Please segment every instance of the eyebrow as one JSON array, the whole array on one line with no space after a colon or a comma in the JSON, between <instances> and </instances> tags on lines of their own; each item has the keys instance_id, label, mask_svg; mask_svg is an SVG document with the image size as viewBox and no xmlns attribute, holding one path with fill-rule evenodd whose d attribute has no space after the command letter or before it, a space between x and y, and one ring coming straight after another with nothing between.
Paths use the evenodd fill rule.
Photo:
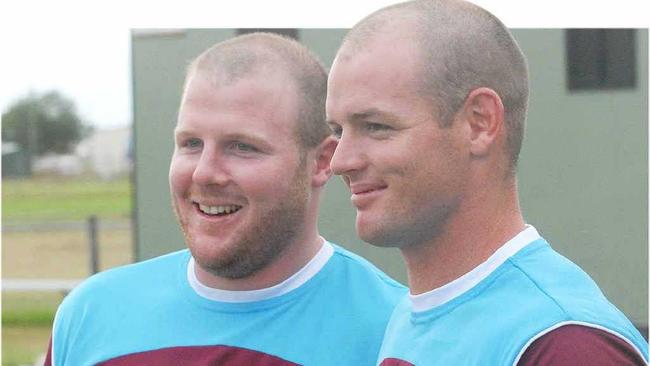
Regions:
<instances>
[{"instance_id":1,"label":"eyebrow","mask_svg":"<svg viewBox=\"0 0 650 366\"><path fill-rule=\"evenodd\" d=\"M357 122L366 120L370 118L379 117L386 118L390 120L394 120L398 119L397 116L390 112L384 111L374 107L361 111L348 114L345 119L353 122ZM337 121L327 119L326 123L331 124L337 124Z\"/></svg>"},{"instance_id":2,"label":"eyebrow","mask_svg":"<svg viewBox=\"0 0 650 366\"><path fill-rule=\"evenodd\" d=\"M173 134L175 138L178 137L183 137L189 135L194 135L191 130L179 128L177 127L173 130Z\"/></svg>"},{"instance_id":3,"label":"eyebrow","mask_svg":"<svg viewBox=\"0 0 650 366\"><path fill-rule=\"evenodd\" d=\"M359 112L352 113L349 117L350 120L363 120L371 117L375 117L380 115L384 115L385 113L376 108L372 108Z\"/></svg>"},{"instance_id":4,"label":"eyebrow","mask_svg":"<svg viewBox=\"0 0 650 366\"><path fill-rule=\"evenodd\" d=\"M267 149L274 150L274 146L270 143L266 137L252 133L232 132L234 133L224 133L221 137L227 140L240 140L243 142L255 144L261 148ZM181 129L176 128L174 134L175 138L182 138L190 136L196 136L197 134L194 130L181 128Z\"/></svg>"}]
</instances>

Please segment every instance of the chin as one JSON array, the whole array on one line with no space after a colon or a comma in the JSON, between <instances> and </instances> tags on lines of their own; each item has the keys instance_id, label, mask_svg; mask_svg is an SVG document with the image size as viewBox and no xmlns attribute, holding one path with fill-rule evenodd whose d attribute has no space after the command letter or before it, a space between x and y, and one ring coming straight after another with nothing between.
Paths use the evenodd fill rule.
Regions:
<instances>
[{"instance_id":1,"label":"chin","mask_svg":"<svg viewBox=\"0 0 650 366\"><path fill-rule=\"evenodd\" d=\"M386 228L378 223L373 224L361 223L357 223L356 229L359 237L365 242L377 247L387 248L394 247L400 247L400 243L394 241L390 239L390 235L387 235Z\"/></svg>"},{"instance_id":2,"label":"chin","mask_svg":"<svg viewBox=\"0 0 650 366\"><path fill-rule=\"evenodd\" d=\"M226 242L213 240L209 240L201 238L197 238L191 242L188 242L188 246L194 257L202 264L217 262L225 257L231 256L232 248L230 248Z\"/></svg>"},{"instance_id":3,"label":"chin","mask_svg":"<svg viewBox=\"0 0 650 366\"><path fill-rule=\"evenodd\" d=\"M400 217L394 216L389 217L381 216L369 217L369 215L357 215L356 228L358 235L363 241L380 248L402 248L412 244L418 240L413 235L417 230L410 221L400 220Z\"/></svg>"}]
</instances>

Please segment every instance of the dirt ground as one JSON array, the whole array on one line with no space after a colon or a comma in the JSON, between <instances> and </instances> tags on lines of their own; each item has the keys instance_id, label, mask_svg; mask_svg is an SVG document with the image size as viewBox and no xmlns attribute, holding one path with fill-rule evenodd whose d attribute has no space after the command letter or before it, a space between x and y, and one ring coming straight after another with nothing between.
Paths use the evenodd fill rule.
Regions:
<instances>
[{"instance_id":1,"label":"dirt ground","mask_svg":"<svg viewBox=\"0 0 650 366\"><path fill-rule=\"evenodd\" d=\"M58 230L54 231L35 231L31 232L21 231L2 231L2 278L23 278L27 279L48 278L81 279L90 275L89 250L87 234L84 230ZM100 270L106 269L132 262L132 235L129 227L120 229L100 230L98 237Z\"/></svg>"},{"instance_id":2,"label":"dirt ground","mask_svg":"<svg viewBox=\"0 0 650 366\"><path fill-rule=\"evenodd\" d=\"M88 236L82 225L79 229L69 228L46 231L39 230L6 230L3 226L2 239L2 278L21 279L57 278L64 279L83 279L90 275ZM2 366L30 364L46 351L51 329L49 325L2 325ZM132 235L129 224L125 221L116 228L100 229L98 233L99 255L99 269L103 270L132 262ZM3 312L20 313L30 313L41 311L54 311L64 296L62 293L45 293L31 292L27 293L3 292Z\"/></svg>"}]
</instances>

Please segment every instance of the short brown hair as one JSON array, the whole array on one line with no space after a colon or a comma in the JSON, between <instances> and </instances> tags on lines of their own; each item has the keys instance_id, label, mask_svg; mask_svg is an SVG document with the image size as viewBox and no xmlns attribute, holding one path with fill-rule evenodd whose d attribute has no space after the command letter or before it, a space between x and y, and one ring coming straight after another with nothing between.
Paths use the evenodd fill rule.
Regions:
<instances>
[{"instance_id":1,"label":"short brown hair","mask_svg":"<svg viewBox=\"0 0 650 366\"><path fill-rule=\"evenodd\" d=\"M505 109L506 141L510 164L509 171L514 173L521 148L525 125L529 91L527 62L515 40L503 23L493 15L480 7L462 0L414 0L381 9L361 20L346 36L344 44L348 42L355 48L360 48L387 24L398 18L405 19L414 26L418 35L417 40L422 56L422 71L423 75L422 94L432 97L441 126L449 126L471 91L480 87L492 88L501 98Z\"/></svg>"}]
</instances>

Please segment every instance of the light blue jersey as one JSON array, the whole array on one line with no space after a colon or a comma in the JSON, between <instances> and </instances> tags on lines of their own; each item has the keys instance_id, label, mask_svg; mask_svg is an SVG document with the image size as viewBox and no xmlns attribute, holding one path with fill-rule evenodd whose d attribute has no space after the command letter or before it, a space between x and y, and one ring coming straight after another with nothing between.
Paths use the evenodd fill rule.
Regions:
<instances>
[{"instance_id":1,"label":"light blue jersey","mask_svg":"<svg viewBox=\"0 0 650 366\"><path fill-rule=\"evenodd\" d=\"M108 271L94 276L70 293L58 309L53 330L52 364L74 366L91 365L102 362L106 365L150 364L163 365L230 365L251 363L265 365L371 365L375 362L388 319L396 303L406 292L404 287L391 279L359 256L326 242L320 252L306 267L286 281L269 289L253 291L221 291L208 288L197 282L192 269L193 261L188 250L184 250L143 262Z\"/></svg>"},{"instance_id":2,"label":"light blue jersey","mask_svg":"<svg viewBox=\"0 0 650 366\"><path fill-rule=\"evenodd\" d=\"M607 300L592 279L577 266L553 250L534 228L529 226L477 268L449 284L425 294L407 297L398 305L390 321L378 361L382 365L405 365L404 361L418 366L437 365L515 365L523 353L535 339L562 325L576 324L603 330L625 340L648 361L648 344L625 316Z\"/></svg>"}]
</instances>

